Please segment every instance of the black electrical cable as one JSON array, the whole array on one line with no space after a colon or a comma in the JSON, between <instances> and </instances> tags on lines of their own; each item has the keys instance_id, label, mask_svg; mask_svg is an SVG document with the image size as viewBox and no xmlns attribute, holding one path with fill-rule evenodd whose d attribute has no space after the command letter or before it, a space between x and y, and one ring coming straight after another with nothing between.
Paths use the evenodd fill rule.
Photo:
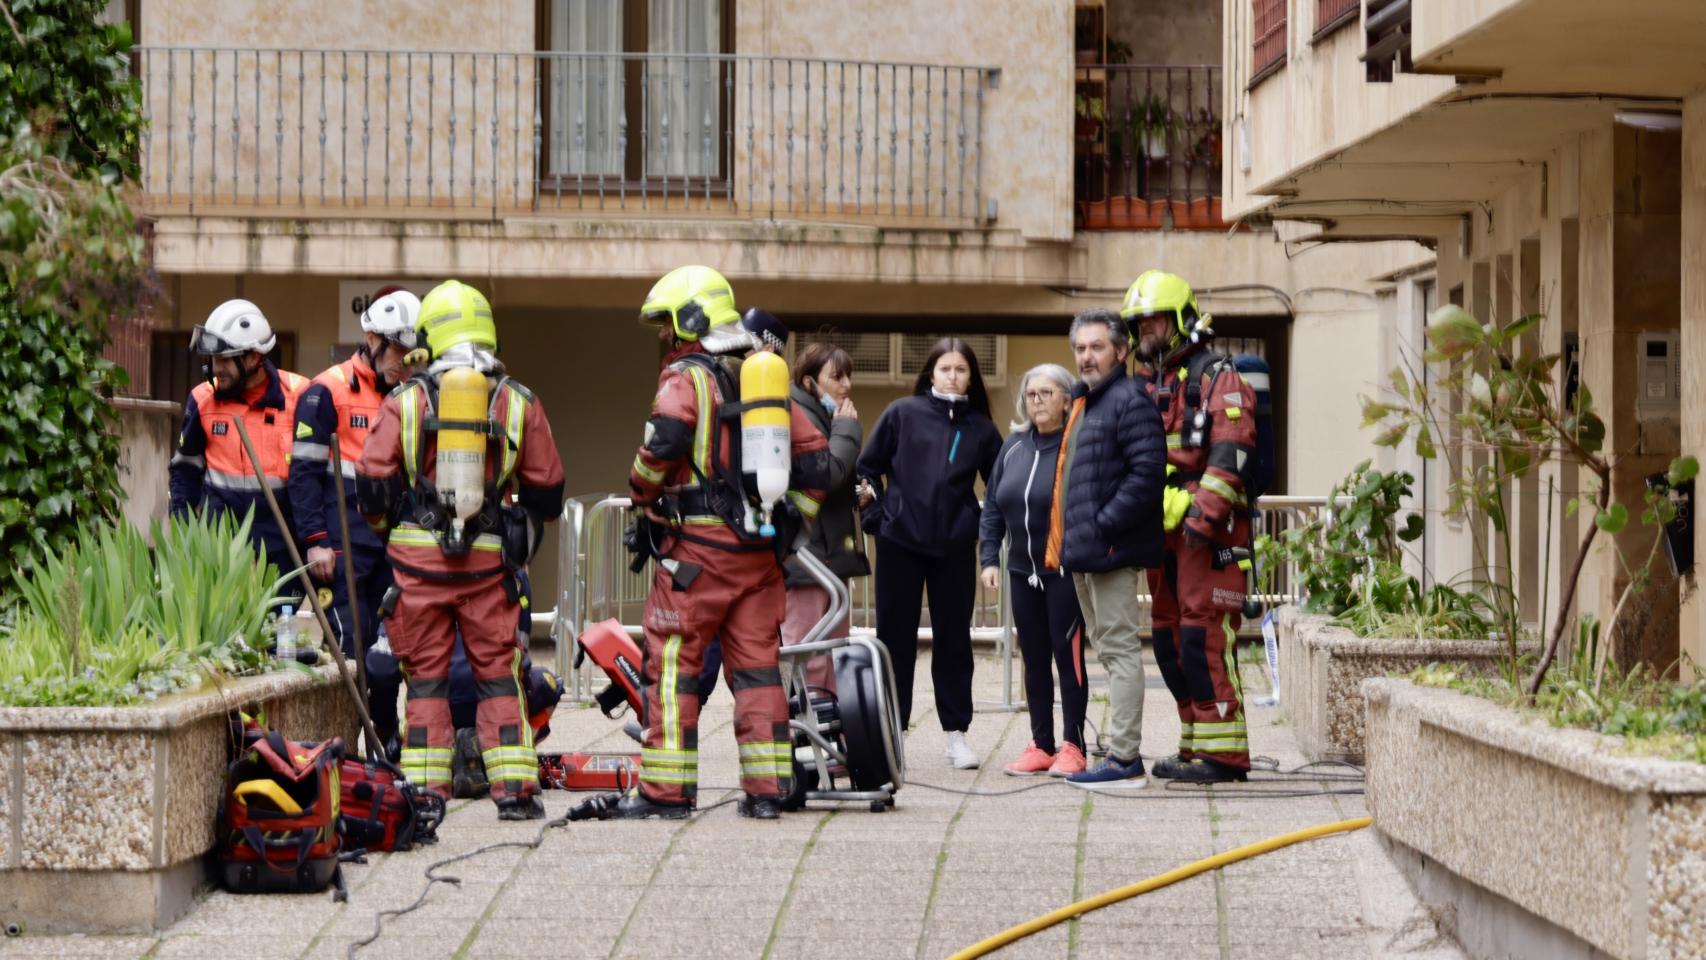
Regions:
<instances>
[{"instance_id":1,"label":"black electrical cable","mask_svg":"<svg viewBox=\"0 0 1706 960\"><path fill-rule=\"evenodd\" d=\"M1272 790L1248 787L1250 783L1281 783L1285 781L1259 780L1237 783L1199 784L1180 781L1168 781L1163 790L1125 793L1094 791L1097 796L1115 799L1178 799L1265 798L1272 799L1351 795L1363 795L1366 791L1359 789ZM963 796L997 798L1055 786L1071 786L1063 780L1052 779L1046 782L1004 791L988 791L956 788L912 781L907 786Z\"/></svg>"},{"instance_id":2,"label":"black electrical cable","mask_svg":"<svg viewBox=\"0 0 1706 960\"><path fill-rule=\"evenodd\" d=\"M424 904L434 885L441 883L458 885L463 881L456 877L435 875L438 869L500 849L513 848L537 849L543 842L548 831L565 826L570 822L566 816L546 822L532 841L508 841L489 844L461 854L437 861L426 867L423 873L428 882L417 898L407 906L375 913L374 931L364 939L351 943L346 954L347 960L354 960L356 953L360 948L371 944L380 938L385 918L405 915L414 911Z\"/></svg>"},{"instance_id":3,"label":"black electrical cable","mask_svg":"<svg viewBox=\"0 0 1706 960\"><path fill-rule=\"evenodd\" d=\"M531 841L505 841L486 845L430 864L422 872L428 883L416 899L405 907L376 912L373 932L363 939L352 943L346 953L347 960L354 960L357 950L373 943L381 936L385 918L404 916L422 907L435 884L460 885L461 878L450 876L439 876L434 872L441 868L501 849L518 848L531 850L540 847L549 831L567 825L570 821L567 815L545 823ZM689 816L690 820L736 801L738 796L732 796L711 805L695 809ZM706 788L708 792L739 788Z\"/></svg>"}]
</instances>

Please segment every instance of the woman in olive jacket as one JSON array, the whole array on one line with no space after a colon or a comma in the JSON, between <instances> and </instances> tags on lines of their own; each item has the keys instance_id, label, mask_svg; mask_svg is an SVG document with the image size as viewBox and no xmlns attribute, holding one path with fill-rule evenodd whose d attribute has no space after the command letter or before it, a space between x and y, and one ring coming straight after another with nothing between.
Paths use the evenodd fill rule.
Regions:
<instances>
[{"instance_id":1,"label":"woman in olive jacket","mask_svg":"<svg viewBox=\"0 0 1706 960\"><path fill-rule=\"evenodd\" d=\"M972 718L970 624L976 588L976 554L980 508L973 486L979 475L988 483L1002 439L990 417L988 399L975 354L961 339L945 338L935 344L916 380L914 395L895 401L883 412L857 465L857 476L874 484L861 493L865 529L877 539L876 601L879 639L887 646L893 662L903 723L910 721L922 596L928 590L933 636L932 676L940 723L947 736L948 764L959 769L973 769L980 763L964 737Z\"/></svg>"},{"instance_id":2,"label":"woman in olive jacket","mask_svg":"<svg viewBox=\"0 0 1706 960\"><path fill-rule=\"evenodd\" d=\"M856 528L855 466L860 453L863 431L850 396L852 361L844 349L820 341L804 347L796 361L791 398L829 440L829 487L804 547L844 582L870 573L870 566ZM829 609L830 596L796 559L790 559L785 566L786 612L782 627L783 645L798 644ZM807 667L807 683L830 694L836 690L831 657L819 655ZM850 616L845 614L823 639L846 637L850 632Z\"/></svg>"}]
</instances>

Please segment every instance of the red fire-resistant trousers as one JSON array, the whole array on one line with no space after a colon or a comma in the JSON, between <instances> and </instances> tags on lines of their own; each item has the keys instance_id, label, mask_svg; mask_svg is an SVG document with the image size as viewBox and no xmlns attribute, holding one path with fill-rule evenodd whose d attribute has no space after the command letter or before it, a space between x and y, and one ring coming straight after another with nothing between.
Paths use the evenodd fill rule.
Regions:
<instances>
[{"instance_id":1,"label":"red fire-resistant trousers","mask_svg":"<svg viewBox=\"0 0 1706 960\"><path fill-rule=\"evenodd\" d=\"M476 728L493 801L531 796L538 790L538 772L532 730L524 709L524 679L520 673L522 653L516 642L521 607L510 599L502 572L476 580L439 580L423 578L398 569L395 574L400 596L387 630L407 680L402 767L409 778L449 799L451 795L451 755L455 739L450 706L450 665L456 630L460 630L477 689Z\"/></svg>"},{"instance_id":2,"label":"red fire-resistant trousers","mask_svg":"<svg viewBox=\"0 0 1706 960\"><path fill-rule=\"evenodd\" d=\"M721 638L725 679L733 693L742 787L753 797L779 797L790 789L792 762L787 710L778 663L779 629L785 611L782 571L770 549L741 552L681 540L669 554L676 570L666 561L657 563L644 621L646 716L641 778L641 792L654 803L691 805L696 798L699 700L696 690L704 652L714 635Z\"/></svg>"},{"instance_id":3,"label":"red fire-resistant trousers","mask_svg":"<svg viewBox=\"0 0 1706 960\"><path fill-rule=\"evenodd\" d=\"M1153 648L1161 675L1177 705L1181 728L1179 748L1181 759L1205 758L1246 771L1250 766L1248 738L1234 648L1247 584L1245 571L1234 564L1214 569L1214 547L1179 530L1168 534L1163 568L1146 571L1152 595Z\"/></svg>"}]
</instances>

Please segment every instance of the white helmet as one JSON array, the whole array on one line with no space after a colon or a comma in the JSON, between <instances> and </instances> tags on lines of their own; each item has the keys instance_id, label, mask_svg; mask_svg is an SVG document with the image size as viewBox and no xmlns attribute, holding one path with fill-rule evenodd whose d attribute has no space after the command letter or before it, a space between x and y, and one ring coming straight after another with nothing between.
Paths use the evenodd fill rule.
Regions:
<instances>
[{"instance_id":1,"label":"white helmet","mask_svg":"<svg viewBox=\"0 0 1706 960\"><path fill-rule=\"evenodd\" d=\"M272 350L276 342L269 323L259 308L251 302L243 299L233 299L220 304L210 315L205 324L195 327L191 339L192 350L200 355L220 357L236 356L253 351L265 354Z\"/></svg>"},{"instance_id":2,"label":"white helmet","mask_svg":"<svg viewBox=\"0 0 1706 960\"><path fill-rule=\"evenodd\" d=\"M362 330L367 333L373 333L408 350L417 346L416 325L420 310L420 299L415 295L405 290L396 290L373 300L361 316L360 323Z\"/></svg>"}]
</instances>

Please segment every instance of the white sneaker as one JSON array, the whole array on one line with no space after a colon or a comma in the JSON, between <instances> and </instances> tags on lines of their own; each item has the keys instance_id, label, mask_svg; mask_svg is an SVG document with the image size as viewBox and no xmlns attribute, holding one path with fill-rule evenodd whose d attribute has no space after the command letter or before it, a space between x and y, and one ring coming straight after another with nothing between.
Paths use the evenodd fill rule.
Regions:
<instances>
[{"instance_id":1,"label":"white sneaker","mask_svg":"<svg viewBox=\"0 0 1706 960\"><path fill-rule=\"evenodd\" d=\"M980 760L969 744L963 731L948 731L947 735L946 758L948 763L952 768L964 770L977 769L980 764Z\"/></svg>"}]
</instances>

